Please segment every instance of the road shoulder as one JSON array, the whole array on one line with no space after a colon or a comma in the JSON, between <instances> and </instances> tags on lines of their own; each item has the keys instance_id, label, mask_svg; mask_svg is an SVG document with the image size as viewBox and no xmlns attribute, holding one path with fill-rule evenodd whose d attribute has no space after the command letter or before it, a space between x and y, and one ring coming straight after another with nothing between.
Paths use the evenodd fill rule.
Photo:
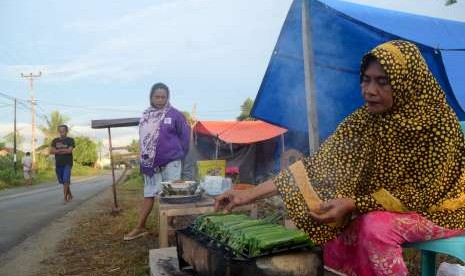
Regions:
<instances>
[{"instance_id":1,"label":"road shoulder","mask_svg":"<svg viewBox=\"0 0 465 276\"><path fill-rule=\"evenodd\" d=\"M97 212L101 211L102 204L111 198L111 189L107 187L104 191L88 200L62 217L54 221L49 225L43 228L37 233L25 239L22 243L0 256L0 267L1 275L16 275L29 276L37 275L37 273L45 268L46 264L43 264L42 261L54 255L59 244L62 241L67 237L75 222L85 218L94 216Z\"/></svg>"}]
</instances>

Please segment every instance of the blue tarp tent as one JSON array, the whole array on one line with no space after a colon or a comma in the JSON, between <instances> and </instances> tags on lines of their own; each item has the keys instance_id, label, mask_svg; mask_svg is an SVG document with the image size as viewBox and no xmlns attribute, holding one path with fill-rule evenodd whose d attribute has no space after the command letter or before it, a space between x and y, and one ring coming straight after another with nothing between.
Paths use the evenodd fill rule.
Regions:
<instances>
[{"instance_id":1,"label":"blue tarp tent","mask_svg":"<svg viewBox=\"0 0 465 276\"><path fill-rule=\"evenodd\" d=\"M445 92L449 103L454 109L460 120L465 120L465 76L465 22L459 22L399 12L335 0L303 0L310 11L310 20L317 113L320 141L325 140L345 117L363 104L359 83L359 66L361 57L376 45L390 40L401 39L412 41L418 45L430 68ZM302 31L302 0L294 0L286 18L258 93L252 112L254 117L289 129L288 146L296 148L304 152L308 152L308 133L303 54Z\"/></svg>"}]
</instances>

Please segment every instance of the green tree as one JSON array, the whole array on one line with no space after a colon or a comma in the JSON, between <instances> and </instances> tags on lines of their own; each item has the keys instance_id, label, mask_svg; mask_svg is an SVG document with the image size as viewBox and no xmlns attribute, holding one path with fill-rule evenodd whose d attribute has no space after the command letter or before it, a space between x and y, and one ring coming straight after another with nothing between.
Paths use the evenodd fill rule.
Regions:
<instances>
[{"instance_id":1,"label":"green tree","mask_svg":"<svg viewBox=\"0 0 465 276\"><path fill-rule=\"evenodd\" d=\"M191 127L194 123L194 120L189 112L185 111L182 111L183 115L185 116L186 120Z\"/></svg>"},{"instance_id":2,"label":"green tree","mask_svg":"<svg viewBox=\"0 0 465 276\"><path fill-rule=\"evenodd\" d=\"M241 113L237 118L238 121L253 120L255 119L249 116L252 109L254 102L251 98L247 98L241 106Z\"/></svg>"},{"instance_id":3,"label":"green tree","mask_svg":"<svg viewBox=\"0 0 465 276\"><path fill-rule=\"evenodd\" d=\"M58 111L52 111L49 116L45 117L46 123L47 124L40 126L39 127L39 128L45 136L43 144L45 145L49 145L54 138L59 136L57 129L58 126L63 124L67 124L69 122L70 118L66 115L62 114Z\"/></svg>"},{"instance_id":4,"label":"green tree","mask_svg":"<svg viewBox=\"0 0 465 276\"><path fill-rule=\"evenodd\" d=\"M133 139L129 145L128 146L128 152L135 153L139 153L140 149L139 142L138 140Z\"/></svg>"},{"instance_id":5,"label":"green tree","mask_svg":"<svg viewBox=\"0 0 465 276\"><path fill-rule=\"evenodd\" d=\"M103 148L104 144L103 146L103 141L99 139L99 141L98 139L96 143L97 147L98 155L98 160L101 160L102 152Z\"/></svg>"},{"instance_id":6,"label":"green tree","mask_svg":"<svg viewBox=\"0 0 465 276\"><path fill-rule=\"evenodd\" d=\"M75 137L75 148L73 151L73 157L75 162L82 165L87 166L94 166L94 165L98 158L97 145L97 143L93 141L88 137L82 136L78 136L80 137Z\"/></svg>"},{"instance_id":7,"label":"green tree","mask_svg":"<svg viewBox=\"0 0 465 276\"><path fill-rule=\"evenodd\" d=\"M4 140L6 145L13 146L14 144L14 133L13 131L4 136ZM19 147L23 144L24 140L24 136L22 135L17 131L16 134L16 141L17 147Z\"/></svg>"},{"instance_id":8,"label":"green tree","mask_svg":"<svg viewBox=\"0 0 465 276\"><path fill-rule=\"evenodd\" d=\"M446 0L446 5L448 6L454 4L458 3L457 2L457 0Z\"/></svg>"}]
</instances>

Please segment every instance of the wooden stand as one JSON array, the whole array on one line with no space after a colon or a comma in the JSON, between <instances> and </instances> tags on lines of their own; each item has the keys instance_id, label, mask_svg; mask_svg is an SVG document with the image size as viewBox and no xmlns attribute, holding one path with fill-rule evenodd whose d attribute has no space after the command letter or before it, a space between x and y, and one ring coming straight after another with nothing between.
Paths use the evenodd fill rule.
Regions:
<instances>
[{"instance_id":1,"label":"wooden stand","mask_svg":"<svg viewBox=\"0 0 465 276\"><path fill-rule=\"evenodd\" d=\"M168 247L168 217L182 216L189 215L197 215L207 213L214 212L214 198L204 195L200 201L194 203L180 204L170 204L164 203L160 200L159 209L159 248L163 248ZM235 208L234 211L238 211L241 212L246 211L250 211L251 218L257 218L257 206L255 203Z\"/></svg>"}]
</instances>

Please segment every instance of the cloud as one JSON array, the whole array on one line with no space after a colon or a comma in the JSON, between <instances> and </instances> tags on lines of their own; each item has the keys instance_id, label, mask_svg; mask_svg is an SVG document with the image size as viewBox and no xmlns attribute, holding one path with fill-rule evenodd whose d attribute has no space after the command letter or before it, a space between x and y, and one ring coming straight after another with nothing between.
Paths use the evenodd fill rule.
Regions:
<instances>
[{"instance_id":1,"label":"cloud","mask_svg":"<svg viewBox=\"0 0 465 276\"><path fill-rule=\"evenodd\" d=\"M215 78L221 80L233 76L253 76L259 79L264 70L282 24L277 17L283 20L291 1L287 0L225 0L221 1L211 0L162 0L150 5L136 7L123 14L104 13L105 16L81 19L63 25L62 31L73 36L79 44L73 52L72 56L54 63L42 64L0 66L0 71L9 77L17 77L21 72L42 71L47 78L43 81L52 82L68 82L80 80L97 80L101 82L123 81L137 81L149 76L174 77L180 79L192 77L199 80ZM407 10L415 8L423 14L436 15L458 14L464 4L460 2L447 8L442 1L428 0L428 4L418 6L418 0L408 4L404 1L384 1L350 0L356 2ZM56 44L60 47L60 42L52 43L46 40L38 40L38 44L51 47ZM253 47L249 46L256 41L261 41Z\"/></svg>"},{"instance_id":2,"label":"cloud","mask_svg":"<svg viewBox=\"0 0 465 276\"><path fill-rule=\"evenodd\" d=\"M280 17L284 15L290 1L273 1L272 4L265 0L259 0L251 2L243 0L233 1L197 0L165 0L153 5L129 12L122 16L98 20L94 19L82 20L68 24L63 28L69 33L75 33L83 41L89 41L85 47L80 48L74 58L55 64L29 65L16 65L7 67L7 71L13 74L26 70L42 70L48 81L69 81L98 79L103 82L116 81L136 81L148 76L174 76L179 77L197 75L204 77L224 77L236 72L249 72L256 75L257 67L265 68L263 60L267 60L275 41L271 39L265 48L249 47L250 43L257 40L269 39L269 32L278 34L281 22L275 22L270 5L280 4L283 8Z\"/></svg>"},{"instance_id":3,"label":"cloud","mask_svg":"<svg viewBox=\"0 0 465 276\"><path fill-rule=\"evenodd\" d=\"M177 10L183 9L186 5L193 4L198 4L202 2L208 2L205 0L162 0L151 6L141 8L135 11L129 12L120 17L109 20L82 20L71 23L64 26L65 30L73 32L74 31L82 33L96 33L116 31L129 25L138 24L148 19L152 19L164 14Z\"/></svg>"}]
</instances>

